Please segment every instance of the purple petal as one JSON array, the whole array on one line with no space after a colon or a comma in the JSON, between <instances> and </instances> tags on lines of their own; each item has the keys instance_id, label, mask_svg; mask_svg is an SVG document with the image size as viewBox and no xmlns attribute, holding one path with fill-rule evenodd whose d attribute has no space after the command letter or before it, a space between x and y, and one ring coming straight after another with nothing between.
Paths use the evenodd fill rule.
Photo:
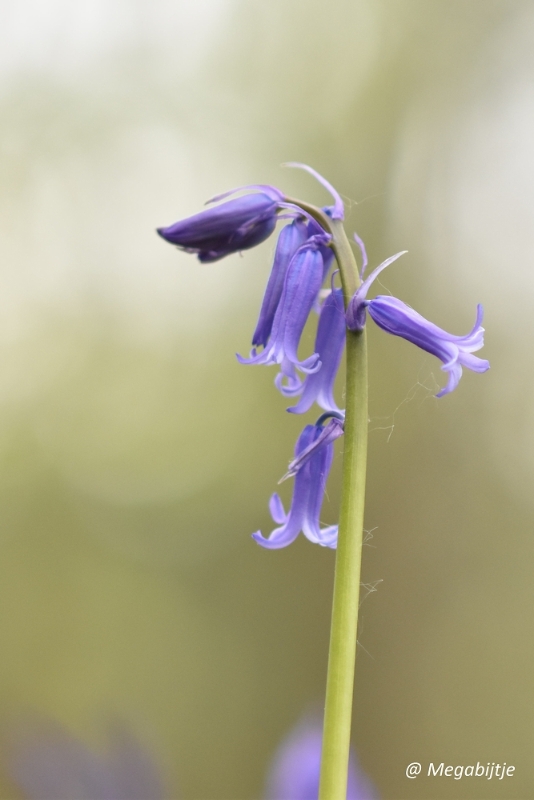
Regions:
<instances>
[{"instance_id":1,"label":"purple petal","mask_svg":"<svg viewBox=\"0 0 534 800\"><path fill-rule=\"evenodd\" d=\"M442 369L449 373L449 379L446 387L435 396L440 397L453 391L457 386L462 374L462 365L477 372L483 372L489 369L489 362L472 355L473 351L482 348L484 330L480 325L482 318L482 307L478 306L475 326L469 334L463 337L450 334L427 320L411 308L396 298L388 296L379 296L368 302L368 311L373 320L386 332L402 337L440 359L443 363Z\"/></svg>"},{"instance_id":2,"label":"purple petal","mask_svg":"<svg viewBox=\"0 0 534 800\"><path fill-rule=\"evenodd\" d=\"M276 216L268 219L259 219L245 229L240 229L230 236L227 243L221 241L215 246L205 250L192 250L197 254L198 260L202 263L211 263L231 254L252 248L266 240L274 231L276 224ZM182 249L190 251L187 247Z\"/></svg>"},{"instance_id":3,"label":"purple petal","mask_svg":"<svg viewBox=\"0 0 534 800\"><path fill-rule=\"evenodd\" d=\"M485 359L482 359L469 353L460 352L459 359L460 363L472 371L480 373L486 372L490 367L489 361Z\"/></svg>"},{"instance_id":4,"label":"purple petal","mask_svg":"<svg viewBox=\"0 0 534 800\"><path fill-rule=\"evenodd\" d=\"M436 394L436 398L439 398L453 391L458 385L463 372L462 367L457 361L449 366L447 370L449 374L448 384ZM441 368L445 370L445 367Z\"/></svg>"},{"instance_id":5,"label":"purple petal","mask_svg":"<svg viewBox=\"0 0 534 800\"><path fill-rule=\"evenodd\" d=\"M274 522L280 525L285 523L287 520L287 514L286 514L281 500L278 494L274 493L271 497L269 504L269 509Z\"/></svg>"},{"instance_id":6,"label":"purple petal","mask_svg":"<svg viewBox=\"0 0 534 800\"><path fill-rule=\"evenodd\" d=\"M157 232L167 241L180 247L188 252L196 253L201 261L207 262L216 260L228 254L253 247L268 237L274 230L276 223L276 215L279 207L277 200L268 194L261 192L246 195L230 200L212 208L207 209L191 217L179 221L168 227L159 228Z\"/></svg>"},{"instance_id":7,"label":"purple petal","mask_svg":"<svg viewBox=\"0 0 534 800\"><path fill-rule=\"evenodd\" d=\"M284 288L285 299L285 323L283 333L283 350L286 357L298 367L304 371L312 370L319 360L318 355L299 363L297 351L303 330L322 283L323 267L323 260L319 250L305 245L295 255L289 267Z\"/></svg>"},{"instance_id":8,"label":"purple petal","mask_svg":"<svg viewBox=\"0 0 534 800\"><path fill-rule=\"evenodd\" d=\"M320 516L327 479L333 459L333 441L338 435L334 435L328 443L329 436L327 435L322 446L306 462L298 474L307 471L310 488L310 493L302 528L304 535L312 542L323 545L320 526ZM320 439L324 431L315 436ZM337 545L337 537L333 546Z\"/></svg>"},{"instance_id":9,"label":"purple petal","mask_svg":"<svg viewBox=\"0 0 534 800\"><path fill-rule=\"evenodd\" d=\"M336 435L328 441L324 441L322 446L316 447L300 466L295 478L293 496L289 513L282 518L283 508L277 494L272 496L269 507L274 520L282 523L279 527L274 529L267 539L259 531L251 535L257 543L268 549L279 549L292 543L301 531L311 542L335 548L337 540L335 526L320 530L320 512L323 500L326 481L333 457L333 447L332 442ZM303 454L309 453L309 449L324 433L324 429L319 425L307 425L298 438L295 449L296 460Z\"/></svg>"},{"instance_id":10,"label":"purple petal","mask_svg":"<svg viewBox=\"0 0 534 800\"><path fill-rule=\"evenodd\" d=\"M286 359L283 359L281 365L281 370L275 379L275 387L285 396L294 396L302 392L303 382L297 374L295 365Z\"/></svg>"},{"instance_id":11,"label":"purple petal","mask_svg":"<svg viewBox=\"0 0 534 800\"><path fill-rule=\"evenodd\" d=\"M297 537L300 531L300 527L293 521L292 525L288 525L274 530L268 538L265 538L259 530L251 535L253 540L265 549L281 549L293 543Z\"/></svg>"},{"instance_id":12,"label":"purple petal","mask_svg":"<svg viewBox=\"0 0 534 800\"><path fill-rule=\"evenodd\" d=\"M334 442L338 438L342 436L344 432L344 422L338 418L331 418L314 441L298 454L289 464L287 473L282 480L294 476L315 453L319 449Z\"/></svg>"},{"instance_id":13,"label":"purple petal","mask_svg":"<svg viewBox=\"0 0 534 800\"><path fill-rule=\"evenodd\" d=\"M338 533L338 529L339 525L335 524L319 530L317 543L321 546L326 547L333 549L337 549Z\"/></svg>"},{"instance_id":14,"label":"purple petal","mask_svg":"<svg viewBox=\"0 0 534 800\"><path fill-rule=\"evenodd\" d=\"M301 530L309 499L310 484L303 473L299 473L295 480L292 500L290 510L281 526L272 531L267 540L259 531L251 535L258 544L268 549L277 549L291 544L297 537ZM297 441L295 449L296 456L310 444L315 436L315 426L309 425L304 428ZM278 508L274 507L274 511L278 512Z\"/></svg>"},{"instance_id":15,"label":"purple petal","mask_svg":"<svg viewBox=\"0 0 534 800\"><path fill-rule=\"evenodd\" d=\"M363 279L363 276L368 265L368 259L366 250L365 245L363 241L357 233L353 233L353 237L359 248L362 256L362 266L360 272L360 279Z\"/></svg>"},{"instance_id":16,"label":"purple petal","mask_svg":"<svg viewBox=\"0 0 534 800\"><path fill-rule=\"evenodd\" d=\"M312 373L320 369L321 363L318 355L314 354L303 361L299 361L297 351L301 335L321 285L323 265L322 257L318 249L317 237L311 237L294 255L287 269L282 294L275 313L270 336L264 350L258 354L254 347L248 359L238 355L239 362L243 364L267 365L276 363L284 365L283 370L284 377L290 375L288 364L292 364L303 372Z\"/></svg>"},{"instance_id":17,"label":"purple petal","mask_svg":"<svg viewBox=\"0 0 534 800\"><path fill-rule=\"evenodd\" d=\"M315 345L315 350L321 361L323 367L316 373L305 377L302 397L297 405L287 409L292 413L305 413L316 401L321 408L327 411L340 411L333 397L334 383L342 356L346 335L346 323L343 302L343 293L341 289L335 289L325 300L322 307L319 320Z\"/></svg>"},{"instance_id":18,"label":"purple petal","mask_svg":"<svg viewBox=\"0 0 534 800\"><path fill-rule=\"evenodd\" d=\"M252 340L253 345L265 347L271 332L275 314L282 294L287 269L292 258L301 245L308 239L308 227L303 221L297 219L282 229L278 239L273 265L266 289L257 325Z\"/></svg>"},{"instance_id":19,"label":"purple petal","mask_svg":"<svg viewBox=\"0 0 534 800\"><path fill-rule=\"evenodd\" d=\"M283 193L272 185L258 184L245 185L247 186L238 187L215 196L206 201L206 205L217 202L238 192L243 191L247 191L253 189L265 194L269 196L274 202L278 203L282 201L284 197Z\"/></svg>"}]
</instances>

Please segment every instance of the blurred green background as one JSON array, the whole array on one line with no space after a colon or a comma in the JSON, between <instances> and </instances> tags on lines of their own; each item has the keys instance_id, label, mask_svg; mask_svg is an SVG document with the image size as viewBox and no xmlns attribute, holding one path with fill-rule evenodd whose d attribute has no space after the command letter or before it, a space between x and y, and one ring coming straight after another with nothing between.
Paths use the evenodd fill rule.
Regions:
<instances>
[{"instance_id":1,"label":"blurred green background","mask_svg":"<svg viewBox=\"0 0 534 800\"><path fill-rule=\"evenodd\" d=\"M363 767L386 800L450 798L533 798L534 669L533 612L534 419L532 411L534 160L534 5L527 0L268 0L87 0L5 0L0 11L0 722L5 737L29 712L53 718L94 747L102 746L110 720L122 719L157 760L171 799L248 800L261 797L269 759L288 729L323 699L334 555L300 539L287 550L266 553L250 540L252 530L271 531L267 500L285 469L303 420L288 415L272 384L273 370L239 367L233 353L247 352L275 242L207 266L159 241L153 229L198 211L208 197L241 184L267 182L315 203L327 197L308 175L279 167L286 160L309 162L335 184L347 202L347 226L365 238L372 266L402 248L410 253L381 276L381 285L454 334L471 330L477 301L486 308L488 375L466 374L454 395L433 399L444 378L435 359L370 326L370 457L366 526L374 535L364 553L363 581L378 588L362 605L353 739ZM495 761L516 765L515 777L505 782L404 777L413 760L461 764ZM336 520L342 451L338 451L324 509L325 522ZM20 797L4 769L1 797Z\"/></svg>"}]
</instances>

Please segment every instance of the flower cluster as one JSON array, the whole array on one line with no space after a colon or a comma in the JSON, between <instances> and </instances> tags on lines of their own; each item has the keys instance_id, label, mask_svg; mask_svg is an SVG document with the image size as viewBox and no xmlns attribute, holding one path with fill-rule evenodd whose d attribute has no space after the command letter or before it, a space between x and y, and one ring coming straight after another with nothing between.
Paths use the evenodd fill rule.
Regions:
<instances>
[{"instance_id":1,"label":"flower cluster","mask_svg":"<svg viewBox=\"0 0 534 800\"><path fill-rule=\"evenodd\" d=\"M344 209L340 196L326 180L311 168L301 164L289 164L309 171L332 195L334 204L321 209L292 201L274 186L252 185L220 195L209 202L220 204L157 231L165 240L198 257L201 262L210 262L254 246L267 239L274 231L278 220L289 220L279 233L271 272L252 339L252 349L248 357L237 356L240 363L251 365L278 365L275 387L285 396L299 399L287 410L296 414L306 413L315 403L324 412L314 425L307 425L298 439L293 460L285 477L295 476L295 483L291 507L287 515L278 494L273 494L270 503L271 516L278 526L267 539L259 532L253 534L254 540L267 549L286 547L302 532L312 542L332 548L337 546L337 525L321 527L320 516L326 482L332 461L334 440L343 434L344 413L334 400L334 384L341 360L347 331L357 335L364 327L367 313L385 331L404 338L438 357L449 376L448 385L437 394L438 398L457 387L463 366L481 373L489 368L488 362L472 354L483 346L482 309L479 305L475 327L466 337L453 336L425 319L400 300L386 295L367 300L369 288L379 273L403 253L398 253L385 261L364 280L367 257L363 241L354 235L362 254L361 284L345 308L342 289L334 287L333 276L329 290L322 289L334 260L332 228L329 221L343 221ZM314 352L304 358L299 357L299 345L306 322L314 309L319 312ZM225 199L238 192L245 192L236 198Z\"/></svg>"}]
</instances>

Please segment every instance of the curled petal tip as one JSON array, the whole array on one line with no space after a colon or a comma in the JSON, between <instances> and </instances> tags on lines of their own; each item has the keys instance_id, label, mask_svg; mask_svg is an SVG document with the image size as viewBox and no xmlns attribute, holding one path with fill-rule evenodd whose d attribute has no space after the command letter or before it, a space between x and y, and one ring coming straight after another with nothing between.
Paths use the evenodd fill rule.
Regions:
<instances>
[{"instance_id":1,"label":"curled petal tip","mask_svg":"<svg viewBox=\"0 0 534 800\"><path fill-rule=\"evenodd\" d=\"M250 184L232 189L219 194L205 201L205 205L207 205L218 202L236 193L253 190L265 194L275 201L283 200L283 193L278 189L272 185L258 184Z\"/></svg>"},{"instance_id":2,"label":"curled petal tip","mask_svg":"<svg viewBox=\"0 0 534 800\"><path fill-rule=\"evenodd\" d=\"M310 174L329 191L334 200L334 204L331 215L332 219L337 220L344 220L344 204L339 194L332 185L319 173L311 167L305 164L298 162L285 162L281 166L292 168L298 168L308 172Z\"/></svg>"},{"instance_id":3,"label":"curled petal tip","mask_svg":"<svg viewBox=\"0 0 534 800\"><path fill-rule=\"evenodd\" d=\"M355 231L353 237L360 250L362 257L362 266L360 272L360 278L362 281L366 269L368 265L368 258L364 242Z\"/></svg>"}]
</instances>

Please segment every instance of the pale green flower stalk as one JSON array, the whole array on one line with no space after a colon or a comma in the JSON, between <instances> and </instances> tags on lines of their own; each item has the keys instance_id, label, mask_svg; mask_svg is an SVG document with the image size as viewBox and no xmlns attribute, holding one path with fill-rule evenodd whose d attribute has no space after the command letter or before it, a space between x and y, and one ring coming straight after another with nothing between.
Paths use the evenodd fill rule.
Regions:
<instances>
[{"instance_id":1,"label":"pale green flower stalk","mask_svg":"<svg viewBox=\"0 0 534 800\"><path fill-rule=\"evenodd\" d=\"M365 499L368 429L368 378L366 328L358 332L346 331L346 397L342 489L335 572L326 693L319 800L345 800L347 791L347 776L349 760L355 666ZM320 210L296 200L290 201L304 208L332 234L332 246L340 272L346 308L360 284L360 280L355 258L341 220L332 220Z\"/></svg>"},{"instance_id":2,"label":"pale green flower stalk","mask_svg":"<svg viewBox=\"0 0 534 800\"><path fill-rule=\"evenodd\" d=\"M320 789L319 800L345 800L347 789L347 773L349 758L353 691L355 667L364 513L367 455L368 423L368 380L366 330L355 333L347 329L346 338L346 398L342 490L335 573L325 709ZM333 246L341 276L346 306L360 283L354 256L341 223L332 223Z\"/></svg>"}]
</instances>

